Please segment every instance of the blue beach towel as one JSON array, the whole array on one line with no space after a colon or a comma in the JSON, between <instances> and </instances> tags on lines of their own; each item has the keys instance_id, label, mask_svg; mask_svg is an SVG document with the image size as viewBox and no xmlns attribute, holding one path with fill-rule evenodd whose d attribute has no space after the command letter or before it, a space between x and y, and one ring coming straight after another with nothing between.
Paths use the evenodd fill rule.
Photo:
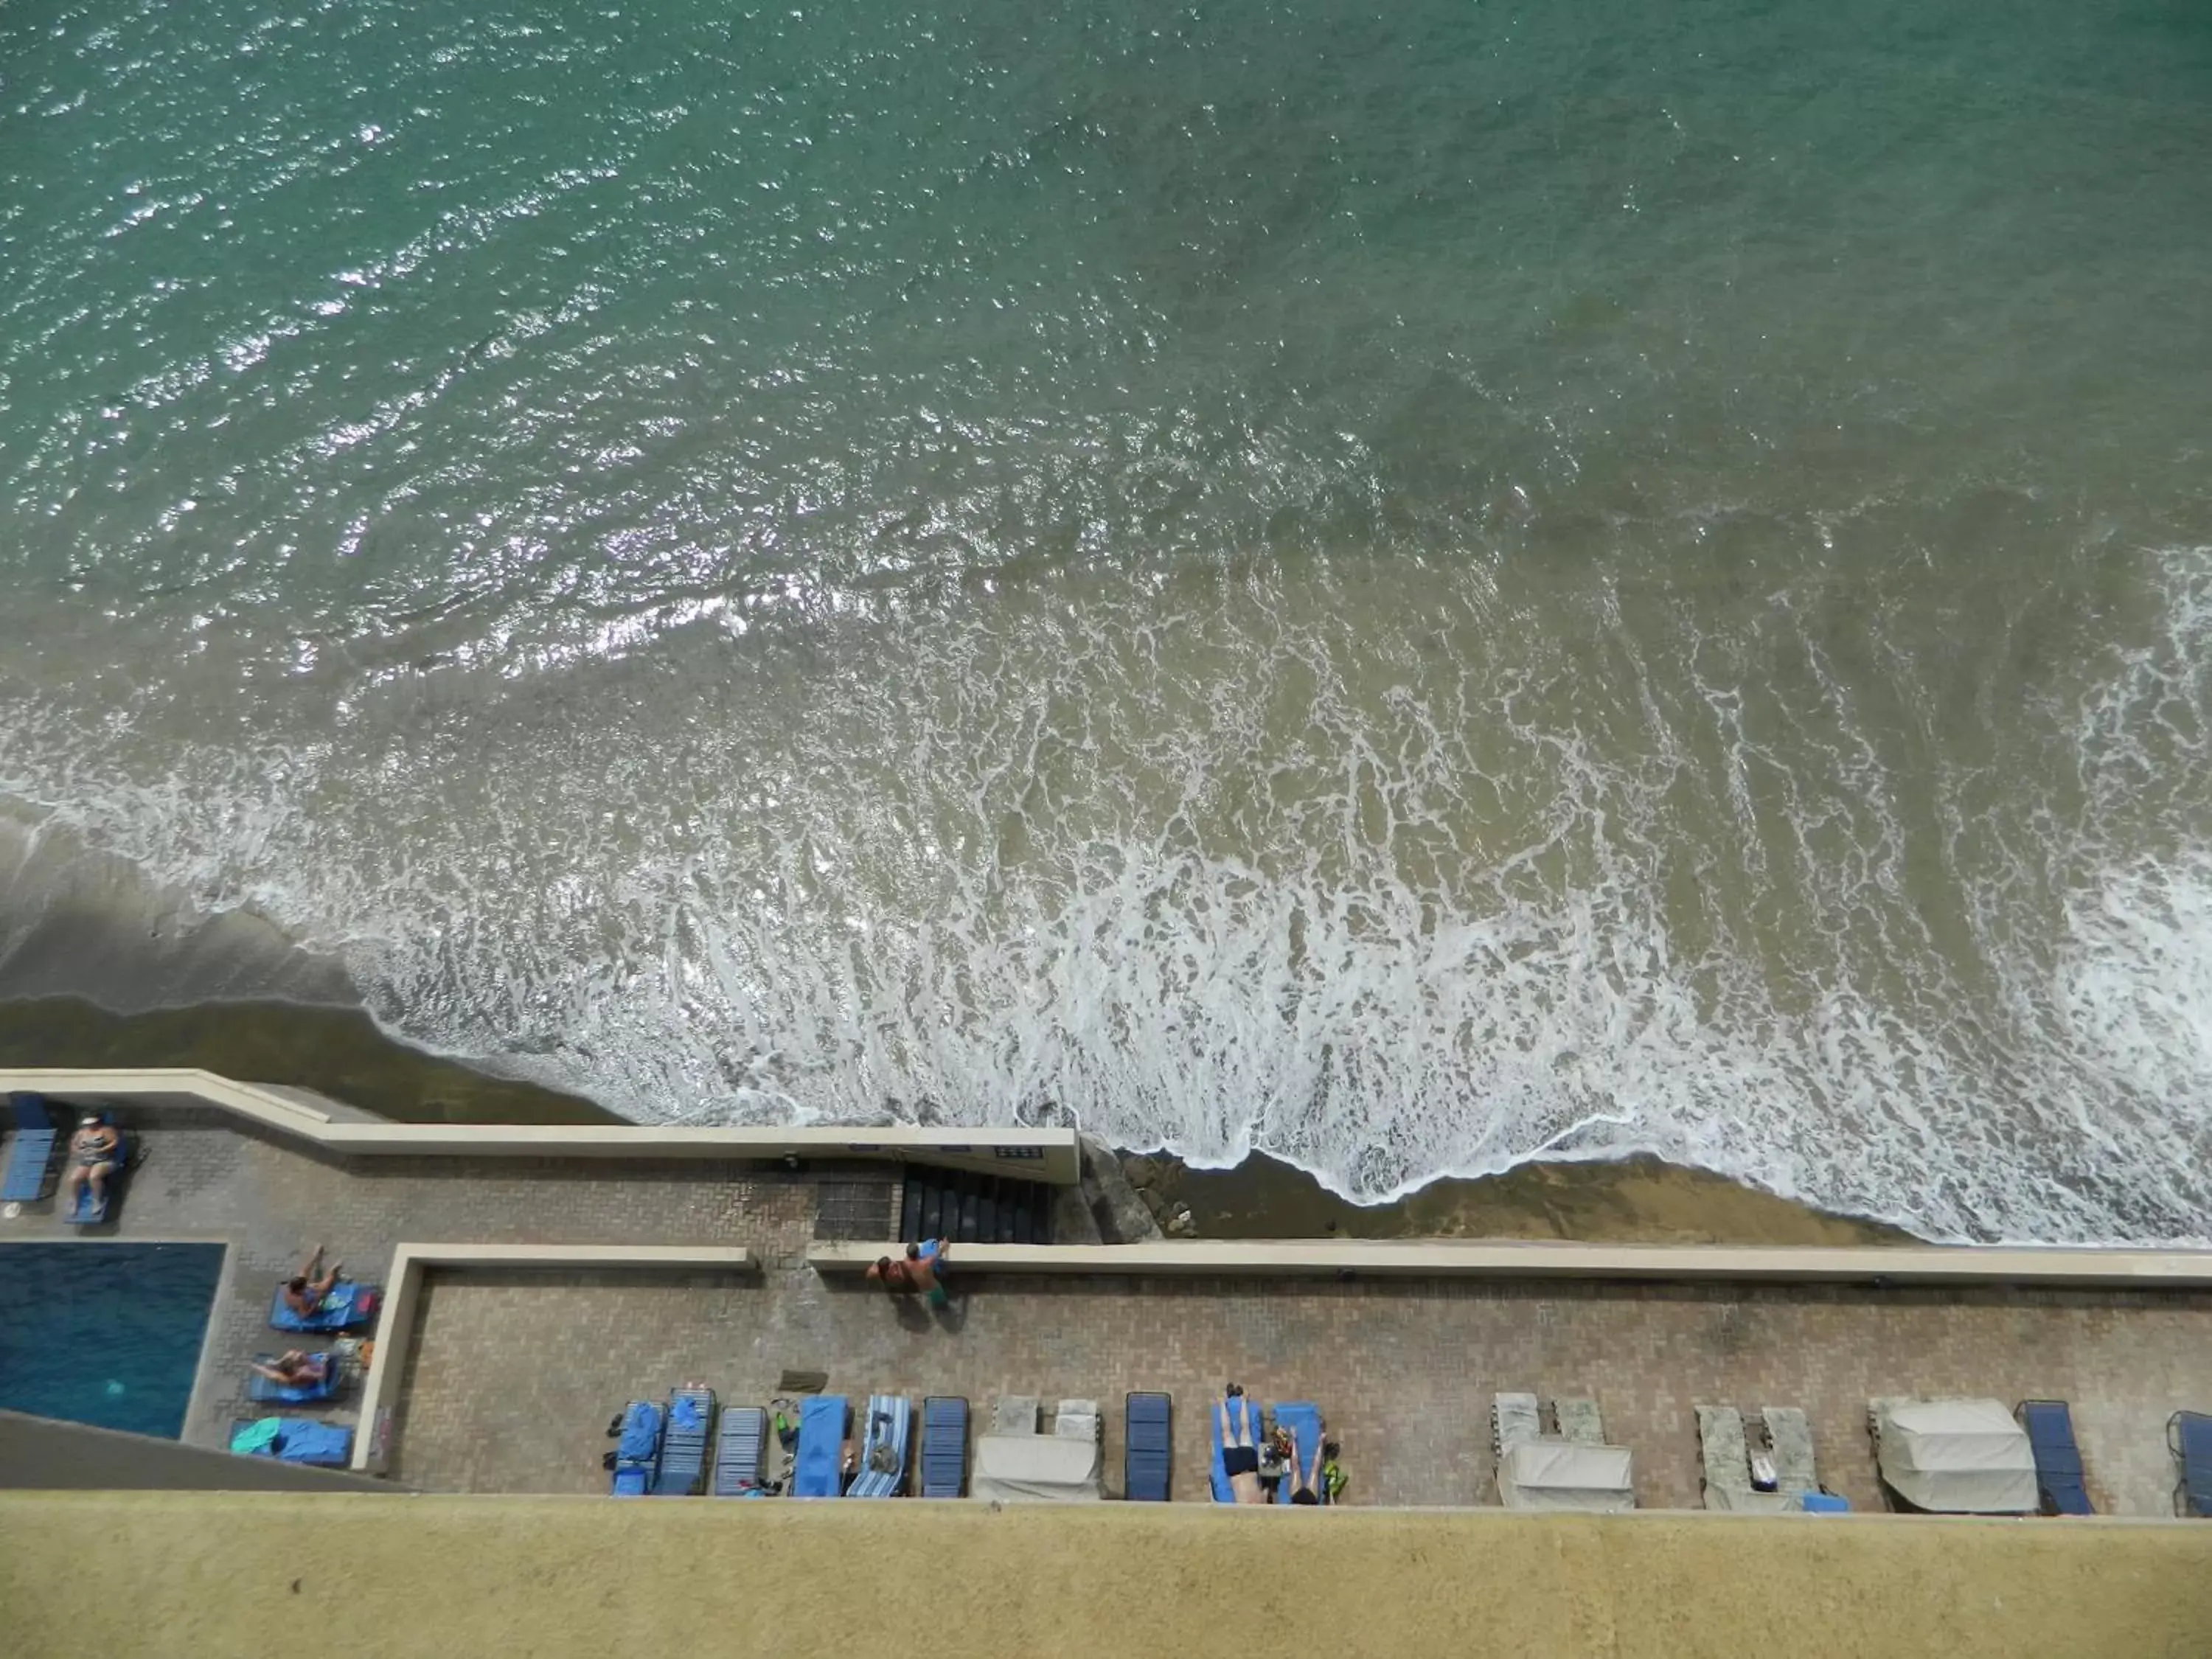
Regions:
<instances>
[{"instance_id":1,"label":"blue beach towel","mask_svg":"<svg viewBox=\"0 0 2212 1659\"><path fill-rule=\"evenodd\" d=\"M1310 1402L1292 1402L1276 1405L1273 1419L1279 1427L1288 1430L1293 1437L1295 1466L1278 1484L1274 1501L1285 1505L1292 1501L1292 1495L1310 1462L1314 1460L1322 1437L1321 1413L1316 1406ZM1316 1494L1326 1504L1326 1483L1317 1480Z\"/></svg>"},{"instance_id":2,"label":"blue beach towel","mask_svg":"<svg viewBox=\"0 0 2212 1659\"><path fill-rule=\"evenodd\" d=\"M634 1401L627 1404L619 1421L611 1487L612 1496L643 1496L650 1491L659 1463L665 1422L663 1409L653 1401Z\"/></svg>"},{"instance_id":3,"label":"blue beach towel","mask_svg":"<svg viewBox=\"0 0 2212 1659\"><path fill-rule=\"evenodd\" d=\"M644 1464L657 1459L664 1425L663 1408L650 1401L632 1401L624 1410L616 1454L617 1464Z\"/></svg>"},{"instance_id":4,"label":"blue beach towel","mask_svg":"<svg viewBox=\"0 0 2212 1659\"><path fill-rule=\"evenodd\" d=\"M269 1323L274 1329L294 1333L330 1333L370 1322L375 1316L381 1297L376 1288L343 1279L333 1285L312 1315L301 1316L294 1311L285 1300L283 1284L280 1283L273 1295Z\"/></svg>"},{"instance_id":5,"label":"blue beach towel","mask_svg":"<svg viewBox=\"0 0 2212 1659\"><path fill-rule=\"evenodd\" d=\"M258 1402L309 1403L330 1398L342 1385L343 1378L343 1368L337 1353L327 1355L321 1381L307 1384L290 1385L279 1383L257 1372L249 1373L247 1399ZM258 1363L274 1364L275 1355L263 1354L255 1356Z\"/></svg>"},{"instance_id":6,"label":"blue beach towel","mask_svg":"<svg viewBox=\"0 0 2212 1659\"><path fill-rule=\"evenodd\" d=\"M335 1425L287 1419L279 1437L276 1455L281 1461L323 1467L343 1467L349 1462L354 1439L353 1429Z\"/></svg>"},{"instance_id":7,"label":"blue beach towel","mask_svg":"<svg viewBox=\"0 0 2212 1659\"><path fill-rule=\"evenodd\" d=\"M870 1395L867 1422L860 1457L860 1468L845 1495L851 1498L888 1498L898 1495L905 1486L912 1414L911 1402L903 1396Z\"/></svg>"},{"instance_id":8,"label":"blue beach towel","mask_svg":"<svg viewBox=\"0 0 2212 1659\"><path fill-rule=\"evenodd\" d=\"M849 1402L844 1396L808 1396L802 1401L791 1495L801 1498L837 1498L842 1492L842 1457L850 1411Z\"/></svg>"},{"instance_id":9,"label":"blue beach towel","mask_svg":"<svg viewBox=\"0 0 2212 1659\"><path fill-rule=\"evenodd\" d=\"M677 1497L698 1495L704 1488L715 1401L712 1390L693 1384L671 1392L659 1468L652 1489L654 1495Z\"/></svg>"},{"instance_id":10,"label":"blue beach towel","mask_svg":"<svg viewBox=\"0 0 2212 1659\"><path fill-rule=\"evenodd\" d=\"M118 1170L110 1174L106 1192L96 1196L88 1180L77 1188L71 1207L64 1218L67 1224L74 1225L98 1225L106 1221L115 1196L115 1186L122 1173Z\"/></svg>"},{"instance_id":11,"label":"blue beach towel","mask_svg":"<svg viewBox=\"0 0 2212 1659\"><path fill-rule=\"evenodd\" d=\"M319 1467L342 1468L349 1462L354 1437L353 1428L297 1418L274 1416L254 1420L240 1420L234 1424L229 1449L239 1455L270 1457L284 1462Z\"/></svg>"},{"instance_id":12,"label":"blue beach towel","mask_svg":"<svg viewBox=\"0 0 2212 1659\"><path fill-rule=\"evenodd\" d=\"M1207 1413L1212 1449L1211 1484L1214 1502L1234 1504L1234 1492L1225 1469L1218 1403L1208 1407ZM1247 1395L1229 1401L1231 1413L1243 1412L1241 1419L1232 1414L1231 1425L1243 1424L1249 1439L1257 1445L1262 1428L1261 1414Z\"/></svg>"}]
</instances>

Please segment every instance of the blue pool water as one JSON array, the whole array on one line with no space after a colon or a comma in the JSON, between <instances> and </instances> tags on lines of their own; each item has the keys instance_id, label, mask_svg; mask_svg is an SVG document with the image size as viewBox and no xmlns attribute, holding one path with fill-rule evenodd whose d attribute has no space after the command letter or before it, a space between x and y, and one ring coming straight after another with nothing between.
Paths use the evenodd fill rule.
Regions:
<instances>
[{"instance_id":1,"label":"blue pool water","mask_svg":"<svg viewBox=\"0 0 2212 1659\"><path fill-rule=\"evenodd\" d=\"M172 1438L180 1435L223 1259L221 1244L118 1245L69 1243L0 1245L0 1407Z\"/></svg>"}]
</instances>

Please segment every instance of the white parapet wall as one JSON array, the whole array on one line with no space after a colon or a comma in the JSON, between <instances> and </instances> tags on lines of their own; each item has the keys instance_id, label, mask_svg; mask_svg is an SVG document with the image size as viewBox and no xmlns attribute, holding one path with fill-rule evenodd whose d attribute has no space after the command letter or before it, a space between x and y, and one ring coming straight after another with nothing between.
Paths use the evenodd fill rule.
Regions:
<instances>
[{"instance_id":1,"label":"white parapet wall","mask_svg":"<svg viewBox=\"0 0 2212 1659\"><path fill-rule=\"evenodd\" d=\"M726 1273L757 1273L760 1261L750 1248L723 1246L576 1245L402 1243L395 1251L377 1324L372 1361L362 1389L351 1468L364 1474L383 1474L388 1461L399 1387L411 1346L416 1313L426 1275L432 1269L699 1271Z\"/></svg>"},{"instance_id":2,"label":"white parapet wall","mask_svg":"<svg viewBox=\"0 0 2212 1659\"><path fill-rule=\"evenodd\" d=\"M1255 1277L1644 1280L1942 1285L1997 1285L2178 1290L2212 1287L2212 1251L1990 1246L1759 1247L1595 1244L1541 1241L1180 1241L1123 1245L1044 1246L954 1244L951 1270L1019 1274ZM808 1263L823 1275L859 1274L881 1255L899 1252L898 1244L817 1241L809 1248Z\"/></svg>"},{"instance_id":3,"label":"white parapet wall","mask_svg":"<svg viewBox=\"0 0 2212 1659\"><path fill-rule=\"evenodd\" d=\"M575 1125L402 1123L379 1119L303 1089L242 1082L192 1068L0 1070L0 1091L34 1093L70 1105L122 1104L151 1114L185 1109L216 1110L337 1155L720 1158L773 1162L790 1158L854 1158L926 1164L1069 1186L1079 1180L1079 1151L1074 1129L653 1126L621 1123Z\"/></svg>"}]
</instances>

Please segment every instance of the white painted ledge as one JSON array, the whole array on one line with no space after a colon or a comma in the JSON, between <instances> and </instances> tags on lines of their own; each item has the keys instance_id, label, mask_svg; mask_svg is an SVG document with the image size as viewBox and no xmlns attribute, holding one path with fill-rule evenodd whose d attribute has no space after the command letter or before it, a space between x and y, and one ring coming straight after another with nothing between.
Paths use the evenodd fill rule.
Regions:
<instances>
[{"instance_id":1,"label":"white painted ledge","mask_svg":"<svg viewBox=\"0 0 2212 1659\"><path fill-rule=\"evenodd\" d=\"M1249 1277L1474 1278L1961 1285L1986 1285L2182 1289L2212 1287L2212 1251L1984 1246L1918 1246L1842 1248L1612 1245L1547 1242L1351 1241L1170 1241L1119 1246L952 1245L951 1270L1029 1274ZM823 1275L857 1274L884 1255L897 1255L902 1244L820 1241L809 1247L808 1261Z\"/></svg>"},{"instance_id":2,"label":"white painted ledge","mask_svg":"<svg viewBox=\"0 0 2212 1659\"><path fill-rule=\"evenodd\" d=\"M695 1269L734 1273L757 1271L759 1260L750 1247L594 1244L515 1244L403 1243L395 1249L376 1326L374 1354L360 1401L360 1421L349 1467L358 1473L382 1474L386 1467L398 1403L398 1379L404 1373L412 1339L415 1314L428 1270L506 1267L535 1269L651 1268Z\"/></svg>"},{"instance_id":3,"label":"white painted ledge","mask_svg":"<svg viewBox=\"0 0 2212 1659\"><path fill-rule=\"evenodd\" d=\"M216 1109L335 1154L356 1156L720 1158L774 1163L787 1158L855 1159L918 1164L1070 1186L1079 1179L1079 1151L1074 1129L869 1127L755 1127L630 1125L414 1124L375 1120L307 1090L244 1083L190 1067L100 1070L0 1069L0 1091L27 1091L72 1104L122 1103L148 1112L182 1109Z\"/></svg>"}]
</instances>

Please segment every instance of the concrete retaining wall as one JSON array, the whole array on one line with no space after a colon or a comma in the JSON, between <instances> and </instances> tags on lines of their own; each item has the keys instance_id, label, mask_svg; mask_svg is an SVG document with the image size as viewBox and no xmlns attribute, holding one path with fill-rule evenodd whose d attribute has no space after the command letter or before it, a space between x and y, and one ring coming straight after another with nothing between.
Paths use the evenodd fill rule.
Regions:
<instances>
[{"instance_id":1,"label":"concrete retaining wall","mask_svg":"<svg viewBox=\"0 0 2212 1659\"><path fill-rule=\"evenodd\" d=\"M2212 1251L1974 1246L1847 1248L1603 1245L1540 1241L1518 1242L1286 1240L1283 1241L1195 1241L1072 1247L962 1244L953 1247L954 1271L1087 1275L1346 1278L1528 1278L1893 1285L2019 1285L2140 1289L2186 1289L2212 1286ZM896 1245L857 1242L817 1242L809 1249L808 1262L823 1274L857 1274Z\"/></svg>"},{"instance_id":2,"label":"concrete retaining wall","mask_svg":"<svg viewBox=\"0 0 2212 1659\"><path fill-rule=\"evenodd\" d=\"M230 1454L171 1440L0 1410L0 1490L148 1490L215 1492L296 1492L386 1491L392 1487L361 1475Z\"/></svg>"},{"instance_id":3,"label":"concrete retaining wall","mask_svg":"<svg viewBox=\"0 0 2212 1659\"><path fill-rule=\"evenodd\" d=\"M2212 1626L2212 1523L1657 1515L1544 1516L1465 1510L1252 1510L1181 1504L1018 1505L343 1496L330 1498L0 1494L0 1600L9 1652L262 1656L319 1643L353 1656L531 1653L546 1659L755 1654L905 1659L933 1647L978 1655L1170 1655L1190 1659L1300 1649L1354 1659L1522 1656L1544 1659L1810 1659L2201 1654ZM89 1561L127 1571L128 1594L86 1595ZM884 1581L881 1563L923 1562L908 1578Z\"/></svg>"},{"instance_id":4,"label":"concrete retaining wall","mask_svg":"<svg viewBox=\"0 0 2212 1659\"><path fill-rule=\"evenodd\" d=\"M848 1128L398 1123L375 1120L307 1090L245 1083L191 1068L0 1070L0 1092L28 1091L72 1105L122 1103L149 1113L177 1109L216 1109L338 1155L721 1158L774 1162L786 1158L855 1158L922 1164L1070 1186L1080 1178L1077 1133L1071 1129L927 1129L905 1126Z\"/></svg>"}]
</instances>

